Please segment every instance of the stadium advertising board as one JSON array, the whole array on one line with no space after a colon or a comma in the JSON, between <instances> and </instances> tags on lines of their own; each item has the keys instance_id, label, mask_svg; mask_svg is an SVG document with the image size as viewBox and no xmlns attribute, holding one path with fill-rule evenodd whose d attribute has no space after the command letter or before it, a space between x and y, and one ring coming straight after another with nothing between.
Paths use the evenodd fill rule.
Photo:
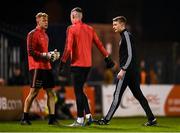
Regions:
<instances>
[{"instance_id":1,"label":"stadium advertising board","mask_svg":"<svg viewBox=\"0 0 180 133\"><path fill-rule=\"evenodd\" d=\"M23 110L23 105L26 98L30 91L29 86L14 87L2 86L0 88L0 120L18 120L21 118ZM44 116L48 115L47 100L47 96L44 90L42 89L41 89L38 94L38 95L34 100L30 109L30 112L38 115L42 117L46 117ZM75 98L74 91L73 87L66 87L65 90L65 103L70 104L72 104L70 110L73 116L76 116L77 112L76 103ZM84 89L86 94L88 97L89 98L88 101L90 105L92 113L93 115L95 112L95 92L93 87L86 87L88 88ZM56 100L58 99L56 98L55 98Z\"/></svg>"},{"instance_id":2,"label":"stadium advertising board","mask_svg":"<svg viewBox=\"0 0 180 133\"><path fill-rule=\"evenodd\" d=\"M143 85L142 84L141 89L143 93L147 99L152 110L155 115L162 116L180 116L180 86L166 85ZM124 93L122 97L121 103L120 103L119 107L115 113L114 116L145 116L145 114L142 108L139 103L134 97L131 92L129 88L127 88ZM104 115L107 113L113 99L113 94L115 89L115 85L109 85L107 86L103 86L102 89L103 112L103 116Z\"/></svg>"},{"instance_id":3,"label":"stadium advertising board","mask_svg":"<svg viewBox=\"0 0 180 133\"><path fill-rule=\"evenodd\" d=\"M22 88L16 87L5 87L1 86L0 89L0 120L16 120L20 119L22 112L22 108L23 106L22 101L21 97L22 99Z\"/></svg>"},{"instance_id":4,"label":"stadium advertising board","mask_svg":"<svg viewBox=\"0 0 180 133\"><path fill-rule=\"evenodd\" d=\"M36 113L37 114L41 116L46 116L48 114L47 101L47 96L44 90L42 89L41 89L36 98L33 102L31 108L30 107L30 112ZM70 109L71 112L73 116L76 116L77 112L76 103L75 98L74 91L73 87L66 87L65 90L65 103L69 104L73 104L72 105ZM95 92L93 87L88 87L84 89L86 94L87 95L89 99L88 100L89 103L91 108L92 114L94 114L95 110L95 102L94 95L95 97ZM23 90L23 104L25 100L25 99L27 96L29 92L29 87L27 86L25 86Z\"/></svg>"}]
</instances>

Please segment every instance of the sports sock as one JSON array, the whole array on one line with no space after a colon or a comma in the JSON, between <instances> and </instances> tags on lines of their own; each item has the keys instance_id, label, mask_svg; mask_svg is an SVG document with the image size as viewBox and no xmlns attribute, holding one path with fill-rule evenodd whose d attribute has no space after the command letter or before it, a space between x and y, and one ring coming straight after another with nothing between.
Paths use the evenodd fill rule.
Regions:
<instances>
[{"instance_id":1,"label":"sports sock","mask_svg":"<svg viewBox=\"0 0 180 133\"><path fill-rule=\"evenodd\" d=\"M77 120L78 123L84 123L84 117L78 117Z\"/></svg>"}]
</instances>

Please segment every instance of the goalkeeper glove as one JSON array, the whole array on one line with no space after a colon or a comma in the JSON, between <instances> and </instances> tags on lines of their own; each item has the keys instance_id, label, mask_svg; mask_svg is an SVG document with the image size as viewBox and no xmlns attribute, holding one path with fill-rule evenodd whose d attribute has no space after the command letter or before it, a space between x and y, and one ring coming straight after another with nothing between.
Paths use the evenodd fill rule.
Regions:
<instances>
[{"instance_id":1,"label":"goalkeeper glove","mask_svg":"<svg viewBox=\"0 0 180 133\"><path fill-rule=\"evenodd\" d=\"M60 52L57 52L57 49L53 50L55 51L51 51L47 53L43 53L41 54L43 58L44 58L51 61L52 62L53 62L59 59L60 55Z\"/></svg>"},{"instance_id":2,"label":"goalkeeper glove","mask_svg":"<svg viewBox=\"0 0 180 133\"><path fill-rule=\"evenodd\" d=\"M51 59L49 59L53 62L59 59L60 57L60 52L56 51L58 50L56 49L53 51L47 52L51 55Z\"/></svg>"},{"instance_id":3,"label":"goalkeeper glove","mask_svg":"<svg viewBox=\"0 0 180 133\"><path fill-rule=\"evenodd\" d=\"M46 52L42 53L41 52L41 57L47 60L53 61L55 57L54 54L50 53L51 52L45 53Z\"/></svg>"}]
</instances>

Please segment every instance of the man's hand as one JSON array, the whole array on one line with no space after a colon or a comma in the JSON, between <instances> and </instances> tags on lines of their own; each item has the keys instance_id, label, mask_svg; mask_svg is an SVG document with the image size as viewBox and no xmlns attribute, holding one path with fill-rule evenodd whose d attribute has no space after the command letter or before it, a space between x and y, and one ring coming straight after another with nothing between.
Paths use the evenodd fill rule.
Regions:
<instances>
[{"instance_id":1,"label":"man's hand","mask_svg":"<svg viewBox=\"0 0 180 133\"><path fill-rule=\"evenodd\" d=\"M110 58L110 56L107 57L103 60L106 62L106 66L107 68L111 68L115 65L114 61Z\"/></svg>"},{"instance_id":2,"label":"man's hand","mask_svg":"<svg viewBox=\"0 0 180 133\"><path fill-rule=\"evenodd\" d=\"M120 80L122 80L126 72L125 70L121 69L119 73L117 74L117 78Z\"/></svg>"},{"instance_id":3,"label":"man's hand","mask_svg":"<svg viewBox=\"0 0 180 133\"><path fill-rule=\"evenodd\" d=\"M60 57L60 52L57 51L57 49L54 50L55 58L57 61Z\"/></svg>"},{"instance_id":4,"label":"man's hand","mask_svg":"<svg viewBox=\"0 0 180 133\"><path fill-rule=\"evenodd\" d=\"M46 59L51 61L52 62L53 62L59 59L60 57L60 52L57 52L57 49L53 50L55 51L51 51L47 53L42 53L41 56Z\"/></svg>"}]
</instances>

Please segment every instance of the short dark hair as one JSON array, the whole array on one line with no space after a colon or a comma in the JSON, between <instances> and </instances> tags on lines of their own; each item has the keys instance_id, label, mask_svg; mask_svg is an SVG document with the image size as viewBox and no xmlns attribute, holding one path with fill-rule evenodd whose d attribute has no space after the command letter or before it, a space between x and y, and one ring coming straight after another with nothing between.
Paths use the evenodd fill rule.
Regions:
<instances>
[{"instance_id":1,"label":"short dark hair","mask_svg":"<svg viewBox=\"0 0 180 133\"><path fill-rule=\"evenodd\" d=\"M82 13L83 12L81 8L80 7L76 7L72 9L71 12L76 11Z\"/></svg>"},{"instance_id":2,"label":"short dark hair","mask_svg":"<svg viewBox=\"0 0 180 133\"><path fill-rule=\"evenodd\" d=\"M126 17L122 16L118 16L114 18L113 17L113 21L115 21L122 22L126 24L127 22L127 21Z\"/></svg>"}]
</instances>

